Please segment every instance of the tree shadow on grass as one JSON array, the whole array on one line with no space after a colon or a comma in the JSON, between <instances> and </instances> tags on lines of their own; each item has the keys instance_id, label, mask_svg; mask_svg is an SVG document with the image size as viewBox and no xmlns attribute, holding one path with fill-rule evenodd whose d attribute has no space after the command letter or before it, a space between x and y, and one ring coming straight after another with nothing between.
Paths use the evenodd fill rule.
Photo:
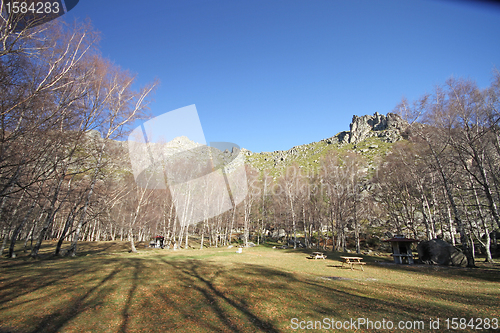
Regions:
<instances>
[{"instance_id":1,"label":"tree shadow on grass","mask_svg":"<svg viewBox=\"0 0 500 333\"><path fill-rule=\"evenodd\" d=\"M428 320L429 316L445 316L448 307L429 302L426 299L419 304L405 300L400 297L388 297L388 293L385 294L377 293L377 286L384 287L388 285L373 283L374 290L373 294L360 292L359 283L349 280L337 283L331 282L308 281L306 282L311 288L324 295L332 302L336 304L336 308L340 310L337 319L346 320L352 318L356 319L369 317L372 320L379 320L383 318L396 322L400 320L405 321L409 320L414 321ZM332 314L328 306L317 307L316 311L321 312L326 315Z\"/></svg>"},{"instance_id":2,"label":"tree shadow on grass","mask_svg":"<svg viewBox=\"0 0 500 333\"><path fill-rule=\"evenodd\" d=\"M125 332L134 331L152 332L157 331L250 332L281 332L289 330L291 318L318 320L326 317L345 320L366 316L373 318L424 320L434 315L443 317L461 313L457 308L461 305L471 306L475 300L480 307L489 305L495 310L495 295L479 295L473 291L463 292L447 289L442 291L432 287L422 288L401 283L348 280L329 280L300 272L296 274L277 268L261 265L212 261L208 258L197 260L191 258L151 257L145 258L120 256L111 258L101 257L46 261L44 265L35 261L32 270L27 270L25 265L13 266L7 271L8 278L2 281L0 293L0 319L5 308L15 307L15 311L26 309L26 317L12 322L20 322L32 332L56 332L62 329L88 331L105 331L100 322L114 320L108 330ZM470 314L479 315L480 311L472 309ZM45 311L44 297L50 305ZM15 289L20 282L26 287ZM1 296L10 297L6 301Z\"/></svg>"},{"instance_id":3,"label":"tree shadow on grass","mask_svg":"<svg viewBox=\"0 0 500 333\"><path fill-rule=\"evenodd\" d=\"M53 332L57 332L65 325L80 314L84 309L90 306L98 306L104 302L100 301L96 301L93 299L100 299L109 292L109 288L103 288L103 286L113 279L122 269L121 265L117 265L114 269L95 285L86 291L84 295L72 301L70 305L43 317L32 332L32 333ZM48 298L53 297L57 297L58 292L56 295L48 296Z\"/></svg>"},{"instance_id":4,"label":"tree shadow on grass","mask_svg":"<svg viewBox=\"0 0 500 333\"><path fill-rule=\"evenodd\" d=\"M456 278L460 279L469 278L482 280L490 282L500 282L500 267L497 266L469 268L463 267L443 266L435 265L417 264L413 265L389 263L379 263L379 266L391 271L398 272L414 272L419 274L423 274L436 277L449 278Z\"/></svg>"},{"instance_id":5,"label":"tree shadow on grass","mask_svg":"<svg viewBox=\"0 0 500 333\"><path fill-rule=\"evenodd\" d=\"M77 256L83 256L101 254L109 254L113 252L124 253L130 252L130 242L120 241L103 241L99 242L79 242L77 246ZM134 245L139 249L144 249L145 242L138 242ZM69 245L67 245L65 250L69 249Z\"/></svg>"},{"instance_id":6,"label":"tree shadow on grass","mask_svg":"<svg viewBox=\"0 0 500 333\"><path fill-rule=\"evenodd\" d=\"M84 241L79 241L77 244L77 257L102 254L110 254L114 252L121 253L125 253L130 251L130 242L126 241L100 241L96 242ZM57 242L53 240L45 240L42 244L38 254L37 259L46 260L55 259L63 257L71 247L71 242L67 241L64 241L61 248L61 256L55 256L54 254ZM10 262L22 260L33 260L30 256L31 249L27 247L27 252L24 252L24 247L20 242L15 247L16 259L8 258L6 254L5 254L0 258ZM138 249L154 250L146 246L150 243L142 241L135 244Z\"/></svg>"},{"instance_id":7,"label":"tree shadow on grass","mask_svg":"<svg viewBox=\"0 0 500 333\"><path fill-rule=\"evenodd\" d=\"M283 330L283 323L289 324L292 318L320 320L324 318L333 318L341 320L368 316L372 319L411 320L428 320L429 316L450 314L447 307L431 299L423 299L418 302L410 302L397 296L405 291L394 288L394 298L391 293L379 292L380 289L388 290L392 286L387 283L369 283L373 288L373 294L363 286L367 284L356 281L331 281L308 277L304 279L294 274L263 266L249 264L226 267L203 261L192 260L184 261L162 261L178 273L176 279L192 297L185 297L200 303L204 303L209 305L218 320L208 320L196 314L194 309L186 307L181 312L182 317L201 322L201 325L213 331L228 331L235 332L258 331L275 332ZM268 301L264 308L271 309L282 306L284 310L282 314L269 311L259 312L254 305ZM163 293L163 299L177 308L183 303L171 294ZM240 315L250 326L243 328L236 324L234 318ZM418 289L414 289L409 294L418 295ZM216 327L214 323L219 323L220 327Z\"/></svg>"},{"instance_id":8,"label":"tree shadow on grass","mask_svg":"<svg viewBox=\"0 0 500 333\"><path fill-rule=\"evenodd\" d=\"M127 331L129 308L138 285L138 276L141 269L141 259L131 258L106 259L86 258L81 260L69 259L52 261L40 261L32 262L32 266L20 265L12 268L2 285L0 296L0 318L10 312L23 314L15 321L28 328L22 332L58 332L84 312L110 306L108 295L117 293L124 278L127 285L130 284L130 288L124 300L125 304L122 313L122 331ZM99 326L101 323L94 321L82 331L101 331L88 328ZM120 274L125 270L132 267L133 271L129 280L127 274ZM111 298L112 306L117 300ZM7 328L0 324L0 330ZM118 311L113 314L120 316ZM46 266L52 262L53 265Z\"/></svg>"},{"instance_id":9,"label":"tree shadow on grass","mask_svg":"<svg viewBox=\"0 0 500 333\"><path fill-rule=\"evenodd\" d=\"M208 268L207 264L197 260L192 260L180 262L171 262L163 259L163 262L182 274L182 279L190 281L192 287L200 293L208 304L210 304L217 317L227 330L234 332L244 332L231 318L231 310L227 310L227 306L240 313L250 322L254 329L261 331L274 333L279 331L271 321L261 318L250 310L248 302L243 298L234 297L234 294L228 294L221 290L214 282L220 276L225 273L224 269L216 266ZM279 275L289 277L285 272L277 272L268 269L266 270L261 269L259 273L265 276L281 274ZM212 327L216 330L220 330L220 327ZM207 270L212 272L206 275Z\"/></svg>"},{"instance_id":10,"label":"tree shadow on grass","mask_svg":"<svg viewBox=\"0 0 500 333\"><path fill-rule=\"evenodd\" d=\"M494 313L500 311L500 306L498 302L500 291L495 294L482 294L468 288L466 284L462 286L463 290L450 290L421 287L422 286L400 285L391 285L391 289L395 291L399 294L403 294L414 295L420 297L424 297L438 303L453 304L453 306L459 309L463 309L463 315L471 318L481 317L480 310L486 310Z\"/></svg>"},{"instance_id":11,"label":"tree shadow on grass","mask_svg":"<svg viewBox=\"0 0 500 333\"><path fill-rule=\"evenodd\" d=\"M99 268L88 263L62 261L58 260L39 260L35 261L24 261L11 264L3 267L9 270L9 276L4 275L0 280L2 287L0 290L0 305L3 305L22 296L36 292L52 285L85 273L88 274L97 271Z\"/></svg>"},{"instance_id":12,"label":"tree shadow on grass","mask_svg":"<svg viewBox=\"0 0 500 333\"><path fill-rule=\"evenodd\" d=\"M392 286L387 283L369 283L374 287L373 294L363 286L367 284L356 281L333 281L300 277L294 274L263 266L246 264L226 267L205 261L190 260L182 261L162 261L178 274L175 278L181 288L178 292L161 292L163 300L179 311L179 317L196 322L203 327L212 331L245 332L250 331L283 332L283 324L289 325L292 318L311 320L321 320L325 318L333 318L343 320L368 316L372 319L409 320L427 320L430 316L450 314L448 307L431 299L423 299L418 302L410 302L397 296L392 297L378 289L388 290ZM208 319L204 316L197 314L194 305L202 303L209 306L216 319ZM246 322L244 328L235 321L238 316ZM189 300L194 301L193 308L184 306ZM264 311L258 311L257 304L263 304ZM281 313L275 311L278 306L285 310ZM411 290L412 295L418 295L418 290ZM395 295L404 291L395 289ZM183 292L185 297L178 298Z\"/></svg>"},{"instance_id":13,"label":"tree shadow on grass","mask_svg":"<svg viewBox=\"0 0 500 333\"><path fill-rule=\"evenodd\" d=\"M126 302L122 312L122 323L120 328L120 332L127 332L129 324L129 320L132 301L136 292L140 279L139 275L143 268L141 259L132 259L132 264L133 270L132 284L129 290L128 294L126 298Z\"/></svg>"}]
</instances>

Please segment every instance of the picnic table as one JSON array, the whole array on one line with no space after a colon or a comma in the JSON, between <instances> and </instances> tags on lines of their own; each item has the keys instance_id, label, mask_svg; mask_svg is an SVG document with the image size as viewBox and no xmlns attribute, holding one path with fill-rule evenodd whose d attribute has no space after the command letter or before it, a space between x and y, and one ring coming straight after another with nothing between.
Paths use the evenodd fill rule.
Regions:
<instances>
[{"instance_id":1,"label":"picnic table","mask_svg":"<svg viewBox=\"0 0 500 333\"><path fill-rule=\"evenodd\" d=\"M321 252L313 252L309 257L309 258L314 259L326 259L326 255L325 255Z\"/></svg>"},{"instance_id":2,"label":"picnic table","mask_svg":"<svg viewBox=\"0 0 500 333\"><path fill-rule=\"evenodd\" d=\"M361 268L364 272L363 265L367 264L364 262L362 262L360 261L364 259L361 257L339 257L343 260L342 265L342 267L346 264L350 265L351 270L353 270L353 266L356 265L360 265Z\"/></svg>"}]
</instances>

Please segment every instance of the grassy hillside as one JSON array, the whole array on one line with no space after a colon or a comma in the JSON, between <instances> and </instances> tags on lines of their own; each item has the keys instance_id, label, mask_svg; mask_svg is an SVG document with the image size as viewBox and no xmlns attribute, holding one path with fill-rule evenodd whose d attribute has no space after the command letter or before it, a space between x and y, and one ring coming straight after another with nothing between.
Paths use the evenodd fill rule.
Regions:
<instances>
[{"instance_id":1,"label":"grassy hillside","mask_svg":"<svg viewBox=\"0 0 500 333\"><path fill-rule=\"evenodd\" d=\"M299 165L305 172L316 171L320 165L322 158L331 151L344 152L350 151L358 153L364 157L367 163L368 168L375 168L378 159L383 158L390 150L393 143L388 142L382 137L369 137L356 144L352 143L340 143L335 139L338 135L332 138L294 147L286 151L282 151L255 153L247 151L246 161L253 167L261 171L268 170L270 175L274 177L281 175L285 169L295 163Z\"/></svg>"}]
</instances>

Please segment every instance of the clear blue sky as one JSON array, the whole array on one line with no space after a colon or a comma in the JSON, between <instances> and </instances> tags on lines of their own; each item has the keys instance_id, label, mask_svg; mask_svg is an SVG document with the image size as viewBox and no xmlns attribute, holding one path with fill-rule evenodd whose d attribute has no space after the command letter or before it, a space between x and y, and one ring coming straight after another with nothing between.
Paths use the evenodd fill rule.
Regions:
<instances>
[{"instance_id":1,"label":"clear blue sky","mask_svg":"<svg viewBox=\"0 0 500 333\"><path fill-rule=\"evenodd\" d=\"M480 87L489 86L493 67L500 68L500 9L494 5L437 0L418 1L326 0L154 0L142 1L120 0L80 0L79 4L65 17L69 20L90 17L96 29L102 32L101 48L103 55L122 67L138 75L138 83L142 85L158 77L161 82L150 111L156 115L192 104L196 105L207 141L230 141L255 152L281 150L330 137L348 128L353 115L391 112L404 95L412 100L431 90L451 76L475 79Z\"/></svg>"}]
</instances>

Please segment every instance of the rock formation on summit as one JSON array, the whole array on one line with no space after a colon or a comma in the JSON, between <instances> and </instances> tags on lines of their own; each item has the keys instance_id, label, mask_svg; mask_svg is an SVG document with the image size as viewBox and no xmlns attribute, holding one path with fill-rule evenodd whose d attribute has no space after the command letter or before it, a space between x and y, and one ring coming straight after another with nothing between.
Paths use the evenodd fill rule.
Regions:
<instances>
[{"instance_id":1,"label":"rock formation on summit","mask_svg":"<svg viewBox=\"0 0 500 333\"><path fill-rule=\"evenodd\" d=\"M349 143L357 143L374 136L384 139L388 142L394 142L401 139L401 134L407 127L409 124L398 115L393 113L388 113L387 116L382 115L377 112L372 116L368 115L359 117L354 115L350 126L350 130L343 140Z\"/></svg>"},{"instance_id":2,"label":"rock formation on summit","mask_svg":"<svg viewBox=\"0 0 500 333\"><path fill-rule=\"evenodd\" d=\"M258 170L282 168L297 162L301 167L318 166L322 158L329 149L337 149L347 144L351 144L350 148L361 153L365 153L372 152L368 155L376 154L380 145L387 147L387 145L402 140L403 136L409 125L409 124L398 115L393 113L382 115L377 112L373 115L357 116L353 116L349 131L343 131L329 138L324 139L320 141L294 147L286 151L281 151L254 153L244 149L241 150L246 156L248 162ZM368 145L365 140L369 138L373 138Z\"/></svg>"}]
</instances>

